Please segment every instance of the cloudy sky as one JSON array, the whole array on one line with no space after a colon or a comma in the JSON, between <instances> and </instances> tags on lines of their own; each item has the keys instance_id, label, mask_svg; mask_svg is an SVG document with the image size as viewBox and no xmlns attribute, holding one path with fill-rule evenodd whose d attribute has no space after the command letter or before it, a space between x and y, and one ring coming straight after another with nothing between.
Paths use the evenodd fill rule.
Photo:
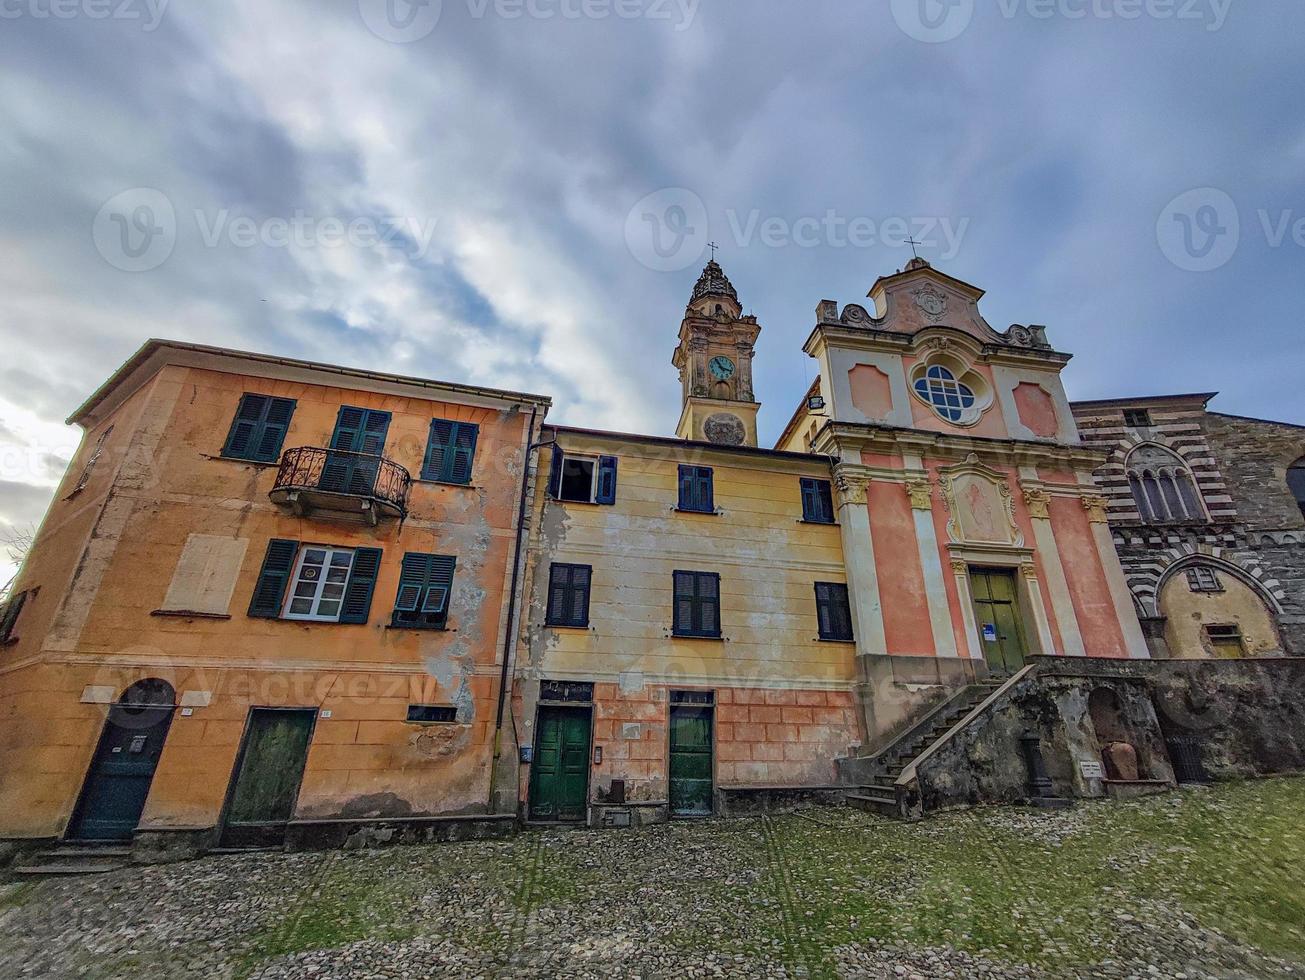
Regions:
<instances>
[{"instance_id":1,"label":"cloudy sky","mask_svg":"<svg viewBox=\"0 0 1305 980\"><path fill-rule=\"evenodd\" d=\"M148 336L174 338L553 395L556 421L670 434L678 416L678 381L669 360L680 318L709 241L763 329L755 369L765 438L775 438L813 373L799 349L822 297L851 303L909 258L908 233L938 267L989 290L983 309L991 324L1044 323L1055 346L1077 354L1065 377L1072 398L1219 389L1222 411L1302 421L1301 299L1305 253L1305 6L1297 0L441 0L171 0L0 0L0 533L37 523L79 434L61 420Z\"/></svg>"}]
</instances>

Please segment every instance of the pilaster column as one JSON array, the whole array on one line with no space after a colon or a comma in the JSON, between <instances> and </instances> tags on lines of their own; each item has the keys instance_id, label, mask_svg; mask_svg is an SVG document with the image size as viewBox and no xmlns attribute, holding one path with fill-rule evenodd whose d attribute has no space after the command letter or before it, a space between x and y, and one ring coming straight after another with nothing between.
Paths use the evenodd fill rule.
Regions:
<instances>
[{"instance_id":1,"label":"pilaster column","mask_svg":"<svg viewBox=\"0 0 1305 980\"><path fill-rule=\"evenodd\" d=\"M1150 652L1143 634L1131 593L1128 587L1109 528L1107 515L1108 499L1101 494L1088 493L1081 496L1082 505L1086 511L1127 651L1130 657L1137 659L1150 659Z\"/></svg>"},{"instance_id":2,"label":"pilaster column","mask_svg":"<svg viewBox=\"0 0 1305 980\"><path fill-rule=\"evenodd\" d=\"M985 659L980 640L977 621L974 612L973 596L971 592L968 564L966 560L954 557L951 561L951 567L955 580L956 588L966 634L968 654L971 659L980 660Z\"/></svg>"},{"instance_id":3,"label":"pilaster column","mask_svg":"<svg viewBox=\"0 0 1305 980\"><path fill-rule=\"evenodd\" d=\"M851 612L858 654L885 655L887 650L873 541L867 503L868 475L847 464L835 466L834 479Z\"/></svg>"},{"instance_id":4,"label":"pilaster column","mask_svg":"<svg viewBox=\"0 0 1305 980\"><path fill-rule=\"evenodd\" d=\"M1044 654L1052 652L1054 647L1050 625L1042 595L1036 567L1032 561L1027 561L1019 567L1027 589L1029 603L1038 637L1041 650Z\"/></svg>"},{"instance_id":5,"label":"pilaster column","mask_svg":"<svg viewBox=\"0 0 1305 980\"><path fill-rule=\"evenodd\" d=\"M1052 608L1055 612L1065 655L1084 657L1086 652L1049 514L1050 493L1038 483L1021 481L1021 488L1033 529L1036 549L1043 570L1047 578ZM1044 653L1061 653L1048 646Z\"/></svg>"},{"instance_id":6,"label":"pilaster column","mask_svg":"<svg viewBox=\"0 0 1305 980\"><path fill-rule=\"evenodd\" d=\"M932 513L933 504L932 485L925 475L907 481L905 485L911 504L931 626L933 634L936 656L959 656L949 610L943 570Z\"/></svg>"}]
</instances>

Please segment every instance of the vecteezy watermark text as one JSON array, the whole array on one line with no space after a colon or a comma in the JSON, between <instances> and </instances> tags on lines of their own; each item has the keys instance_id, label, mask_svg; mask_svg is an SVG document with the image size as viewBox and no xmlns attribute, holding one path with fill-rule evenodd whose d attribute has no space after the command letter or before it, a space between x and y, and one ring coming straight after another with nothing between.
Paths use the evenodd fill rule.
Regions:
<instances>
[{"instance_id":1,"label":"vecteezy watermark text","mask_svg":"<svg viewBox=\"0 0 1305 980\"><path fill-rule=\"evenodd\" d=\"M1202 24L1210 33L1223 28L1234 0L995 0L995 9L1002 18L1010 22L1022 17L1040 21L1060 20L1071 21L1123 21L1150 20ZM970 25L976 12L976 0L891 0L891 11L899 29L912 38L926 43L942 43L959 37Z\"/></svg>"},{"instance_id":2,"label":"vecteezy watermark text","mask_svg":"<svg viewBox=\"0 0 1305 980\"><path fill-rule=\"evenodd\" d=\"M436 218L417 219L405 216L358 216L348 219L335 216L318 217L298 209L290 216L253 217L223 209L189 211L199 242L206 248L231 247L240 249L263 248L303 249L348 247L379 252L387 258L414 261L426 257L439 222ZM158 267L168 260L177 244L180 220L170 198L154 188L135 188L120 192L103 205L92 224L92 238L99 253L111 265L125 272L144 272Z\"/></svg>"},{"instance_id":3,"label":"vecteezy watermark text","mask_svg":"<svg viewBox=\"0 0 1305 980\"><path fill-rule=\"evenodd\" d=\"M0 20L30 19L35 20L71 20L75 19L137 21L142 23L142 30L147 33L157 29L171 0L0 0Z\"/></svg>"},{"instance_id":4,"label":"vecteezy watermark text","mask_svg":"<svg viewBox=\"0 0 1305 980\"><path fill-rule=\"evenodd\" d=\"M910 244L927 249L942 249L938 256L945 261L957 257L971 219L942 216L900 216L878 217L844 214L829 208L821 214L792 217L764 213L760 208L723 210L724 225L713 232L706 204L698 194L684 187L663 188L640 199L627 214L624 233L628 250L643 266L663 272L681 271L699 260L711 236L728 232L728 239L736 248L836 248L905 247Z\"/></svg>"},{"instance_id":5,"label":"vecteezy watermark text","mask_svg":"<svg viewBox=\"0 0 1305 980\"><path fill-rule=\"evenodd\" d=\"M670 22L676 32L687 30L695 19L700 0L463 0L470 19L561 21L596 20L636 20ZM430 35L436 28L443 13L444 0L358 0L359 13L366 27L380 39L394 43L414 43Z\"/></svg>"}]
</instances>

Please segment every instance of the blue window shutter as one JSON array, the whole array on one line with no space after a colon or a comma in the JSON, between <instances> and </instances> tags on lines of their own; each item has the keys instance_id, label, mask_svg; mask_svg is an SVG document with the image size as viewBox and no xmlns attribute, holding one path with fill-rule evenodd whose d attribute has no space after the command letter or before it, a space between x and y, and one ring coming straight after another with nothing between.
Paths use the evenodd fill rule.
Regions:
<instances>
[{"instance_id":1,"label":"blue window shutter","mask_svg":"<svg viewBox=\"0 0 1305 980\"><path fill-rule=\"evenodd\" d=\"M258 618L276 618L280 616L281 604L299 548L299 541L280 539L273 539L269 543L266 555L251 600L248 616Z\"/></svg>"},{"instance_id":2,"label":"blue window shutter","mask_svg":"<svg viewBox=\"0 0 1305 980\"><path fill-rule=\"evenodd\" d=\"M817 481L809 478L801 478L801 488L802 516L804 521L818 521L819 507L819 501Z\"/></svg>"},{"instance_id":3,"label":"blue window shutter","mask_svg":"<svg viewBox=\"0 0 1305 980\"><path fill-rule=\"evenodd\" d=\"M429 573L431 555L416 553L406 553L402 561L400 582L394 609L398 612L416 613L420 607Z\"/></svg>"},{"instance_id":4,"label":"blue window shutter","mask_svg":"<svg viewBox=\"0 0 1305 980\"><path fill-rule=\"evenodd\" d=\"M457 484L469 484L471 480L475 451L478 438L478 426L473 423L457 423L454 428L451 462L448 481Z\"/></svg>"},{"instance_id":5,"label":"blue window shutter","mask_svg":"<svg viewBox=\"0 0 1305 980\"><path fill-rule=\"evenodd\" d=\"M600 456L599 463L595 503L600 504L612 505L616 504L618 457L608 456Z\"/></svg>"},{"instance_id":6,"label":"blue window shutter","mask_svg":"<svg viewBox=\"0 0 1305 980\"><path fill-rule=\"evenodd\" d=\"M678 506L680 510L689 510L694 509L694 490L693 467L680 464L678 472L679 501Z\"/></svg>"},{"instance_id":7,"label":"blue window shutter","mask_svg":"<svg viewBox=\"0 0 1305 980\"><path fill-rule=\"evenodd\" d=\"M403 556L400 579L391 625L404 628L443 628L448 612L457 557L453 556L409 552Z\"/></svg>"},{"instance_id":8,"label":"blue window shutter","mask_svg":"<svg viewBox=\"0 0 1305 980\"><path fill-rule=\"evenodd\" d=\"M701 510L706 513L715 512L714 503L713 470L708 467L700 467L698 471L698 485L699 505Z\"/></svg>"},{"instance_id":9,"label":"blue window shutter","mask_svg":"<svg viewBox=\"0 0 1305 980\"><path fill-rule=\"evenodd\" d=\"M555 442L551 448L550 473L549 477L548 490L549 495L555 499L559 497L562 476L563 452Z\"/></svg>"},{"instance_id":10,"label":"blue window shutter","mask_svg":"<svg viewBox=\"0 0 1305 980\"><path fill-rule=\"evenodd\" d=\"M376 455L382 455L391 419L391 413L383 411L367 410L362 424L360 445L357 451L367 454Z\"/></svg>"},{"instance_id":11,"label":"blue window shutter","mask_svg":"<svg viewBox=\"0 0 1305 980\"><path fill-rule=\"evenodd\" d=\"M431 555L431 560L426 592L423 603L422 612L432 614L447 614L456 564L455 556Z\"/></svg>"},{"instance_id":12,"label":"blue window shutter","mask_svg":"<svg viewBox=\"0 0 1305 980\"><path fill-rule=\"evenodd\" d=\"M375 548L360 548L355 551L353 564L345 590L339 622L343 624L365 624L368 619L383 550Z\"/></svg>"}]
</instances>

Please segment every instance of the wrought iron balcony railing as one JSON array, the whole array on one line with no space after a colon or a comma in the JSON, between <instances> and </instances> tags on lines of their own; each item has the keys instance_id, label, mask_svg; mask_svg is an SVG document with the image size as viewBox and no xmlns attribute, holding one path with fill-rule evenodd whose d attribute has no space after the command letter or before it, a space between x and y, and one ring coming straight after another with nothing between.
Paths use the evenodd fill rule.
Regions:
<instances>
[{"instance_id":1,"label":"wrought iron balcony railing","mask_svg":"<svg viewBox=\"0 0 1305 980\"><path fill-rule=\"evenodd\" d=\"M301 447L287 450L283 453L274 485L269 495L273 502L287 505L302 515L321 510L361 515L374 524L381 517L405 518L412 477L405 468L383 456L314 447Z\"/></svg>"}]
</instances>

